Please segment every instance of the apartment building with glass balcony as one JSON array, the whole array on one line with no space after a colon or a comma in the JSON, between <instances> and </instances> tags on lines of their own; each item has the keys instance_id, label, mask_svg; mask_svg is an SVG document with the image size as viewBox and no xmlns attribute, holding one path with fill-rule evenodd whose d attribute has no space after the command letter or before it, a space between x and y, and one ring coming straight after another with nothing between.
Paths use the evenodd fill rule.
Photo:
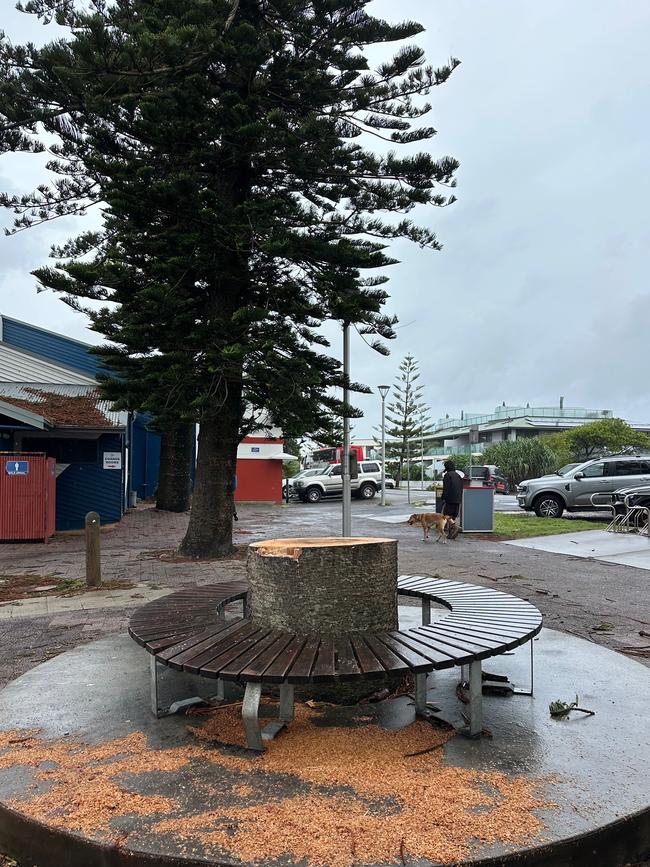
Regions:
<instances>
[{"instance_id":1,"label":"apartment building with glass balcony","mask_svg":"<svg viewBox=\"0 0 650 867\"><path fill-rule=\"evenodd\" d=\"M608 409L589 409L564 406L562 399L557 406L508 406L504 403L489 414L463 413L457 418L446 416L436 422L433 432L426 436L424 446L425 457L439 458L456 454L470 454L470 438L475 441L471 445L472 454L480 455L486 445L498 442L555 433L591 422L614 417L613 411ZM629 422L635 429L650 433L650 425Z\"/></svg>"}]
</instances>

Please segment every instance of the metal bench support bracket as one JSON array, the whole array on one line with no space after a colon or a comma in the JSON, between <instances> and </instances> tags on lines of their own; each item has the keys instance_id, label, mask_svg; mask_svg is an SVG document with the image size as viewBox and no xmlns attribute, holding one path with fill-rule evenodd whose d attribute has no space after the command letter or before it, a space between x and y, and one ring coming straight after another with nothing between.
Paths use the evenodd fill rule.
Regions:
<instances>
[{"instance_id":1,"label":"metal bench support bracket","mask_svg":"<svg viewBox=\"0 0 650 867\"><path fill-rule=\"evenodd\" d=\"M158 676L158 661L154 655L150 655L150 684L151 708L153 715L159 718L172 715L185 708L198 704L205 703L205 699L198 696L176 701L172 703L167 707L161 706L159 701ZM223 684L219 680L219 691L216 698L223 699Z\"/></svg>"}]
</instances>

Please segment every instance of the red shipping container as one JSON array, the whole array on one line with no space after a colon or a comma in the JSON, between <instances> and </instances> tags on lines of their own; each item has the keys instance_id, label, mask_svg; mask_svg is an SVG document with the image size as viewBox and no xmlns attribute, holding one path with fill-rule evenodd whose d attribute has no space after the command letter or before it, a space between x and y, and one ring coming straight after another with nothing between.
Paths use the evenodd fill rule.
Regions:
<instances>
[{"instance_id":1,"label":"red shipping container","mask_svg":"<svg viewBox=\"0 0 650 867\"><path fill-rule=\"evenodd\" d=\"M0 541L31 540L48 540L55 532L56 480L56 461L41 453L0 453Z\"/></svg>"}]
</instances>

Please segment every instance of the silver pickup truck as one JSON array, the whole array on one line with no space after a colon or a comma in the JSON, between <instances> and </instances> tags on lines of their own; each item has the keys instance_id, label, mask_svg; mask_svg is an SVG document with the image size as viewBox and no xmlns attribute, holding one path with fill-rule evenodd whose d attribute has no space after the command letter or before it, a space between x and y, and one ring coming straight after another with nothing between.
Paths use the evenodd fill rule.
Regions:
<instances>
[{"instance_id":1,"label":"silver pickup truck","mask_svg":"<svg viewBox=\"0 0 650 867\"><path fill-rule=\"evenodd\" d=\"M330 464L319 474L296 480L294 484L294 489L299 499L303 502L316 503L325 497L342 496L342 469L341 464ZM375 461L361 461L358 465L358 477L351 480L351 492L353 497L364 499L372 499L381 488L381 466Z\"/></svg>"},{"instance_id":2,"label":"silver pickup truck","mask_svg":"<svg viewBox=\"0 0 650 867\"><path fill-rule=\"evenodd\" d=\"M540 517L559 518L563 512L592 511L596 508L608 506L611 502L611 496L617 489L650 483L650 456L613 455L563 467L557 473L521 482L517 489L517 500L521 509L534 512Z\"/></svg>"}]
</instances>

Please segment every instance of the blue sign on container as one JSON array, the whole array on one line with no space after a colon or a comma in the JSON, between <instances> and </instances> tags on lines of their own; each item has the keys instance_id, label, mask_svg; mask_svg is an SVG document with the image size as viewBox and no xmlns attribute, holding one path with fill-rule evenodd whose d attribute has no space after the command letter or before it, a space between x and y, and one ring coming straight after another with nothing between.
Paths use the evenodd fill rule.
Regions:
<instances>
[{"instance_id":1,"label":"blue sign on container","mask_svg":"<svg viewBox=\"0 0 650 867\"><path fill-rule=\"evenodd\" d=\"M29 472L29 461L7 461L5 465L6 473L8 475L17 475L26 476Z\"/></svg>"}]
</instances>

